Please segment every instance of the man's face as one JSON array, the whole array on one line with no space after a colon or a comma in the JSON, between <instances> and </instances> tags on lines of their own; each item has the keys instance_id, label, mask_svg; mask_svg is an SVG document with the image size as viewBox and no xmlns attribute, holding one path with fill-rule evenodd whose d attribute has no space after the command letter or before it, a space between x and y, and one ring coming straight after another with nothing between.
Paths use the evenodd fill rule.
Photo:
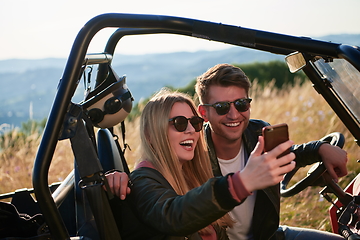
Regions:
<instances>
[{"instance_id":1,"label":"man's face","mask_svg":"<svg viewBox=\"0 0 360 240\"><path fill-rule=\"evenodd\" d=\"M233 103L231 103L229 112L224 115L218 115L214 107L208 106L199 106L199 111L205 120L210 122L210 125L213 132L212 136L214 140L218 140L217 142L227 143L236 141L240 139L242 135L248 124L250 116L250 109L244 112L239 112L235 107ZM231 102L243 98L248 98L245 89L235 86L224 87L222 86L211 86L209 89L209 104L213 104L219 102L224 102L222 101Z\"/></svg>"}]
</instances>

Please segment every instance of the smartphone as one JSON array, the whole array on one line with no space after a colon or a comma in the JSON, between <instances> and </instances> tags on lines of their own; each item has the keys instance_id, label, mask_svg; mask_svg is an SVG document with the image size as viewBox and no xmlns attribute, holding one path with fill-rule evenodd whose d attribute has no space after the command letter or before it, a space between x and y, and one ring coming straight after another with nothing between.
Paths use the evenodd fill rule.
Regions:
<instances>
[{"instance_id":1,"label":"smartphone","mask_svg":"<svg viewBox=\"0 0 360 240\"><path fill-rule=\"evenodd\" d=\"M262 132L262 136L263 134L265 144L264 151L267 152L271 150L280 144L289 140L288 127L289 126L285 123L281 123L281 124L272 125L263 127ZM281 154L276 158L279 158L285 155L290 153L290 148L283 153Z\"/></svg>"}]
</instances>

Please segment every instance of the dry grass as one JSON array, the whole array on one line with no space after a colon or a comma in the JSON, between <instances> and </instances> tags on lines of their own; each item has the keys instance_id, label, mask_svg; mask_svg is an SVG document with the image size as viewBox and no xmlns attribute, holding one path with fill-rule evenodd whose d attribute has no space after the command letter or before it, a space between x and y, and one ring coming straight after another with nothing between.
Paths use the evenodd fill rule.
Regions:
<instances>
[{"instance_id":1,"label":"dry grass","mask_svg":"<svg viewBox=\"0 0 360 240\"><path fill-rule=\"evenodd\" d=\"M34 161L41 137L38 133L34 133L29 136L22 136L21 138L17 138L18 130L13 130L10 135L6 135L3 140L10 142L14 142L10 147L3 149L0 154L0 160L1 164L0 169L0 193L10 192L20 188L32 188L32 181L31 177L33 168ZM66 140L58 143L49 172L49 183L52 183L62 181L73 168L73 156L70 150L70 142ZM15 142L12 140L16 139Z\"/></svg>"},{"instance_id":2,"label":"dry grass","mask_svg":"<svg viewBox=\"0 0 360 240\"><path fill-rule=\"evenodd\" d=\"M346 140L344 148L348 153L349 162L347 167L349 172L348 176L339 181L342 187L346 186L359 172L360 168L356 160L360 159L359 149L350 133L334 113L322 97L308 84L301 86L297 85L288 89L278 90L272 88L271 84L263 91L255 86L251 94L254 99L252 103L251 117L263 119L272 124L286 122L289 126L289 131L290 137L294 142L298 144L318 139L332 132L340 132L344 134ZM301 226L331 231L331 228L327 212L330 204L319 196L320 187L313 188L308 188L295 196L288 198L282 198L281 211L281 223L292 226ZM295 175L294 180L298 180L305 176L308 168L304 168Z\"/></svg>"},{"instance_id":3,"label":"dry grass","mask_svg":"<svg viewBox=\"0 0 360 240\"><path fill-rule=\"evenodd\" d=\"M345 148L348 153L348 164L349 176L340 180L343 187L360 171L355 161L359 158L358 148L351 135L325 102L308 83L303 86L297 86L280 90L276 90L271 82L265 89L260 89L255 83L251 93L252 101L252 118L261 118L272 124L284 122L288 123L291 139L296 143L301 143L321 138L327 134L335 131L342 132L346 138ZM34 133L29 136L18 137L19 133L15 130L10 134L5 136L0 146L4 146L0 153L0 193L10 192L20 188L32 188L31 176L33 163L40 140L40 134ZM319 197L319 188L309 188L294 197L282 199L281 214L281 223L293 226L302 226L331 231L327 211L330 204ZM73 156L70 149L70 142L66 140L58 143L50 169L49 179L50 183L63 180L73 167ZM126 122L126 141L132 150L127 149L125 154L131 170L134 165L134 161L139 158L139 122L138 118L132 122ZM304 171L297 173L297 179L305 175ZM120 137L119 128L115 128Z\"/></svg>"}]
</instances>

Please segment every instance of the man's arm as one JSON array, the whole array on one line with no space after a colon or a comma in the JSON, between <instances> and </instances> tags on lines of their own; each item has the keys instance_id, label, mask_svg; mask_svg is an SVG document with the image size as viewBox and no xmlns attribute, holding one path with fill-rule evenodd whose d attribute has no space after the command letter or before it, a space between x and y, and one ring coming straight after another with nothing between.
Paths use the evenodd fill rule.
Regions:
<instances>
[{"instance_id":1,"label":"man's arm","mask_svg":"<svg viewBox=\"0 0 360 240\"><path fill-rule=\"evenodd\" d=\"M346 164L348 160L346 151L338 147L322 141L313 141L299 145L293 145L292 150L296 156L295 162L298 167L303 167L312 164L316 162L322 161L327 169L330 175L334 181L337 181L339 177L345 176L347 173Z\"/></svg>"}]
</instances>

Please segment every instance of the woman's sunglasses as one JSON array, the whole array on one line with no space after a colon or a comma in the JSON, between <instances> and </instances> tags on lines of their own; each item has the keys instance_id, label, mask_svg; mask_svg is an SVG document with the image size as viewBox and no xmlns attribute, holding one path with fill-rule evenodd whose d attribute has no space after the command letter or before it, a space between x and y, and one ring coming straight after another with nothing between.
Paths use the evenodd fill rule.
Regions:
<instances>
[{"instance_id":1,"label":"woman's sunglasses","mask_svg":"<svg viewBox=\"0 0 360 240\"><path fill-rule=\"evenodd\" d=\"M194 116L190 118L187 118L183 116L177 116L168 120L170 123L171 121L177 131L182 132L183 132L187 129L188 123L189 121L194 128L196 132L198 132L202 130L204 119L198 116Z\"/></svg>"},{"instance_id":2,"label":"woman's sunglasses","mask_svg":"<svg viewBox=\"0 0 360 240\"><path fill-rule=\"evenodd\" d=\"M247 111L250 107L250 104L252 100L251 98L241 98L243 99L238 99L234 101L230 102L227 101L214 103L215 104L201 104L204 106L209 106L214 107L218 115L223 115L227 114L230 110L230 107L231 103L234 103L234 105L238 112L243 112Z\"/></svg>"}]
</instances>

